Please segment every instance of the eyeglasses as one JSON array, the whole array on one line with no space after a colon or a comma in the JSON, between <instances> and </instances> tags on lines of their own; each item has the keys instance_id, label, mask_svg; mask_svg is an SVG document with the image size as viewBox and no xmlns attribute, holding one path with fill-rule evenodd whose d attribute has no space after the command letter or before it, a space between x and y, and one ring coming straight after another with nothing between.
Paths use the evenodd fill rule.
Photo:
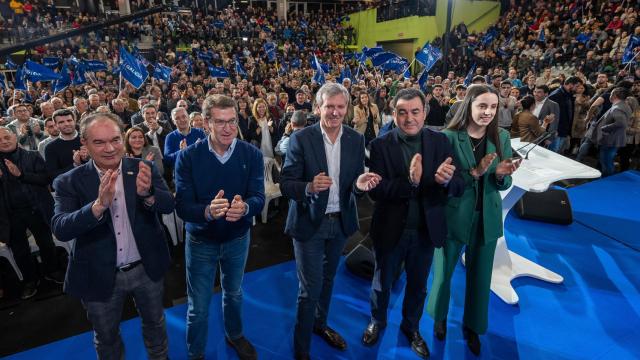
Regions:
<instances>
[{"instance_id":1,"label":"eyeglasses","mask_svg":"<svg viewBox=\"0 0 640 360\"><path fill-rule=\"evenodd\" d=\"M227 121L217 120L213 122L215 127L219 129L224 129L227 125L232 129L238 128L237 127L239 123L237 119Z\"/></svg>"}]
</instances>

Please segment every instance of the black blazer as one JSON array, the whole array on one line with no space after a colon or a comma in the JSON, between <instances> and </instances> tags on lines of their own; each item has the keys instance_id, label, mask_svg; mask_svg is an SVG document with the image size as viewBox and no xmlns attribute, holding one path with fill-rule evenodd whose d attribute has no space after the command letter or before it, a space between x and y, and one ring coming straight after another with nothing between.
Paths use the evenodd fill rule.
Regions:
<instances>
[{"instance_id":1,"label":"black blazer","mask_svg":"<svg viewBox=\"0 0 640 360\"><path fill-rule=\"evenodd\" d=\"M280 187L282 194L290 199L289 211L284 232L297 239L303 241L313 236L316 230L320 225L326 211L328 202L329 190L324 191L319 193L316 199L306 196L305 190L308 183L312 182L314 177L321 172L329 174L323 138L319 123L312 126L296 131L291 135L285 163L281 172ZM343 125L343 130L340 147L340 166L339 195L342 229L345 235L349 236L357 231L359 227L355 194L361 194L355 187L356 180L364 171L364 137L354 130Z\"/></svg>"},{"instance_id":2,"label":"black blazer","mask_svg":"<svg viewBox=\"0 0 640 360\"><path fill-rule=\"evenodd\" d=\"M410 199L419 198L422 209L424 225L428 232L419 234L424 241L431 241L435 247L440 247L444 244L447 233L447 228L445 216L445 205L449 196L460 197L464 190L464 181L459 171L460 167L456 164L451 145L444 134L425 128L421 131L422 139L422 157L423 175L419 187L413 187L409 181L409 170L407 164L404 162L398 133L400 129L396 128L383 136L375 139L370 143L370 171L379 174L383 180L369 193L371 198L376 201L370 231L375 249L390 249L396 245L404 231ZM453 177L446 187L435 182L435 173L440 165L445 161L447 157L452 157L456 170Z\"/></svg>"},{"instance_id":3,"label":"black blazer","mask_svg":"<svg viewBox=\"0 0 640 360\"><path fill-rule=\"evenodd\" d=\"M52 222L52 231L60 241L75 240L69 262L64 287L65 292L86 301L103 301L112 295L116 272L116 240L109 210L105 212L102 219L98 221L91 212L91 207L98 194L99 178L92 159L85 164L57 177L53 185L55 192L55 207ZM143 265L148 276L154 281L161 280L169 266L170 259L163 227L159 220L158 213L167 214L174 210L174 199L157 170L150 162L145 161L152 168L152 180L155 191L155 204L148 208L136 193L136 178L140 159L130 158L122 158L123 180L128 216Z\"/></svg>"}]
</instances>

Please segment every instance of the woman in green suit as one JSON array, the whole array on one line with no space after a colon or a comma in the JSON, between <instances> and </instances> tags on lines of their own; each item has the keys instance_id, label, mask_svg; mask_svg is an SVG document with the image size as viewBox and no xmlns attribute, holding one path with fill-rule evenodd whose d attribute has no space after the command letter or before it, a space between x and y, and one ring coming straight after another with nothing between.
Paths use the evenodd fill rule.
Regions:
<instances>
[{"instance_id":1,"label":"woman in green suit","mask_svg":"<svg viewBox=\"0 0 640 360\"><path fill-rule=\"evenodd\" d=\"M498 92L490 86L480 84L469 86L464 100L448 128L444 131L452 145L455 158L456 167L460 168L465 181L465 190L461 198L449 198L446 209L448 235L444 247L435 250L434 259L434 279L428 301L427 310L434 319L434 333L438 339L444 340L446 333L446 320L449 307L451 276L463 248L465 248L466 266L466 287L463 326L463 334L469 348L477 356L481 350L478 335L486 332L489 295L494 255L497 239L503 234L501 197L499 191L508 189L511 185L511 174L519 167L519 161L511 159L512 153L509 133L498 127L498 117L499 99Z\"/></svg>"}]
</instances>

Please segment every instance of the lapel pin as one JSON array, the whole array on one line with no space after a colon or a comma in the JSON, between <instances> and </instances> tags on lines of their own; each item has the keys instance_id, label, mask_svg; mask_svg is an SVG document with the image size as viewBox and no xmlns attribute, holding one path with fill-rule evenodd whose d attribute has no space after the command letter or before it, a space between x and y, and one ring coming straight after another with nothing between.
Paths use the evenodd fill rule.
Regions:
<instances>
[{"instance_id":1,"label":"lapel pin","mask_svg":"<svg viewBox=\"0 0 640 360\"><path fill-rule=\"evenodd\" d=\"M134 175L134 172L132 171L127 171L127 175Z\"/></svg>"}]
</instances>

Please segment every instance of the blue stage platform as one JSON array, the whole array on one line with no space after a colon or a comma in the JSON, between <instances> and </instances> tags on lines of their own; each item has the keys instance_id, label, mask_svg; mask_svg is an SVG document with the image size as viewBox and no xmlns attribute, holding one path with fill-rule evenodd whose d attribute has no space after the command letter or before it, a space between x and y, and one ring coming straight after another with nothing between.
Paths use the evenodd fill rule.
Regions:
<instances>
[{"instance_id":1,"label":"blue stage platform","mask_svg":"<svg viewBox=\"0 0 640 360\"><path fill-rule=\"evenodd\" d=\"M640 253L622 243L640 244L639 211L640 174L626 173L569 189L576 220L570 227L522 220L512 215L507 220L507 239L510 249L564 276L564 283L556 285L527 278L515 279L513 284L520 297L520 305L510 306L491 294L489 331L482 339L481 359L640 359ZM350 274L342 264L337 274L329 324L344 335L350 347L344 352L335 351L318 338L313 338L312 353L316 359L417 359L399 331L403 278L398 283L391 298L389 324L377 346L368 349L360 344L361 334L368 321L368 296L370 284ZM246 274L243 288L245 292L244 313L245 335L256 344L260 359L291 359L297 281L293 261ZM458 265L453 278L453 297L450 310L447 340L441 343L432 336L433 321L425 314L421 323L421 329L435 359L475 359L467 349L461 334L461 324L464 288L464 268ZM95 359L91 333L86 333L14 355L7 359ZM235 353L225 344L222 330L221 299L218 293L212 302L207 359L236 359ZM186 305L180 305L166 310L171 359L186 359L185 334ZM122 323L122 331L128 359L145 359L138 318Z\"/></svg>"}]
</instances>

